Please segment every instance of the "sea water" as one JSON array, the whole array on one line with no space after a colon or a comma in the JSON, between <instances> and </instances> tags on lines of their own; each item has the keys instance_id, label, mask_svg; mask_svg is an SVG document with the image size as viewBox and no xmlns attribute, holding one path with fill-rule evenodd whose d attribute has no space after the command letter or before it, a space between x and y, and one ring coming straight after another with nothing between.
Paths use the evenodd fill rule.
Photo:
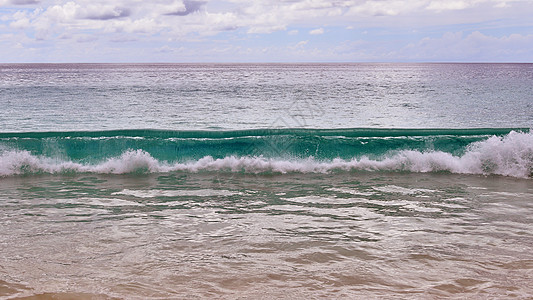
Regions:
<instances>
[{"instance_id":1,"label":"sea water","mask_svg":"<svg viewBox=\"0 0 533 300\"><path fill-rule=\"evenodd\" d=\"M278 298L474 298L531 297L533 291L533 132L533 64L9 64L0 66L0 298L18 298L27 296L89 299Z\"/></svg>"}]
</instances>

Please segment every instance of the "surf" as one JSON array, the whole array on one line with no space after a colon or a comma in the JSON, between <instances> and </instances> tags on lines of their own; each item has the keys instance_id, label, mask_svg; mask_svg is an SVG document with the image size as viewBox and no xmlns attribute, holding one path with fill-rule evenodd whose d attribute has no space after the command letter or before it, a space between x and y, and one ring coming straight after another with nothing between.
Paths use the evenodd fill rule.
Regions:
<instances>
[{"instance_id":1,"label":"surf","mask_svg":"<svg viewBox=\"0 0 533 300\"><path fill-rule=\"evenodd\" d=\"M229 131L188 131L128 130L77 132L40 132L0 133L0 177L39 174L97 173L108 174L187 172L218 172L264 174L356 172L361 171L424 172L445 172L461 174L499 175L526 178L533 177L533 133L524 128L464 129L358 129L264 129Z\"/></svg>"}]
</instances>

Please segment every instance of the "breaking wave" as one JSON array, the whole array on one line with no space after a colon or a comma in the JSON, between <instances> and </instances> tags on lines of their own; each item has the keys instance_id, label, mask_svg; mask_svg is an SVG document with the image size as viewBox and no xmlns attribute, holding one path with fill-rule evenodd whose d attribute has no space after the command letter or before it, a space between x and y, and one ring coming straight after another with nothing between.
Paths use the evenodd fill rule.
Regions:
<instances>
[{"instance_id":1,"label":"breaking wave","mask_svg":"<svg viewBox=\"0 0 533 300\"><path fill-rule=\"evenodd\" d=\"M525 178L533 176L533 133L526 130L509 130L503 134L461 131L456 134L438 131L425 135L413 130L412 135L401 131L402 135L386 134L354 134L355 129L347 134L315 130L266 134L213 134L209 137L141 136L134 134L126 134L105 136L93 134L42 134L22 134L10 136L0 134L0 177L34 174L96 173L109 174L184 172L232 172L256 174L317 173L373 171L420 172L444 172L466 174L500 175Z\"/></svg>"}]
</instances>

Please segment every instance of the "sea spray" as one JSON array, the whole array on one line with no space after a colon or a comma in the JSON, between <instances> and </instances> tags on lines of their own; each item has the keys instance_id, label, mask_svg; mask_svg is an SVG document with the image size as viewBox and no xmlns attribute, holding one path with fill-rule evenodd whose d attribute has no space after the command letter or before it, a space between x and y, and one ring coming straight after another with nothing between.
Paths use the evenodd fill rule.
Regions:
<instances>
[{"instance_id":1,"label":"sea spray","mask_svg":"<svg viewBox=\"0 0 533 300\"><path fill-rule=\"evenodd\" d=\"M2 137L0 156L0 176L47 173L99 173L108 174L182 172L234 172L255 174L266 173L316 173L372 171L419 172L444 172L468 174L491 174L518 177L531 177L533 170L533 134L525 130L519 131L511 130L505 135L482 135L478 132L474 135L456 135L444 134L400 136L384 137L355 136L354 131L349 131L343 136L334 136L311 130L305 135L303 129L292 133L284 132L284 144L278 144L280 135L276 134L253 136L225 136L215 132L212 138L189 137L185 138L118 136L104 138L88 132L85 136L58 134L54 137ZM316 149L337 147L337 155L324 156ZM50 154L46 145L50 144L50 139L55 139L54 146L58 155ZM95 152L95 142L100 150ZM283 146L284 151L275 148Z\"/></svg>"}]
</instances>

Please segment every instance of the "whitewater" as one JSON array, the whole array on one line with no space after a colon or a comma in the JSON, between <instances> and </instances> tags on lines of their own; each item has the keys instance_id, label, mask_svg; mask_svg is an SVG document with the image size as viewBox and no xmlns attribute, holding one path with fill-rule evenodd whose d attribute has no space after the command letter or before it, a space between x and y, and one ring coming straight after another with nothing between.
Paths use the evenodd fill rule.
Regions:
<instances>
[{"instance_id":1,"label":"whitewater","mask_svg":"<svg viewBox=\"0 0 533 300\"><path fill-rule=\"evenodd\" d=\"M397 149L386 151L380 158L372 159L365 155L349 159L335 158L328 160L311 157L302 157L302 153L308 153L310 149L300 149L300 153L291 153L287 150L282 157L244 156L226 156L219 159L209 155L194 161L178 162L162 161L155 158L147 151L140 149L126 149L120 156L107 158L95 164L85 164L52 156L34 155L26 149L4 150L0 152L0 175L5 176L46 173L52 174L63 173L91 173L116 174L149 172L154 173L178 171L195 172L207 171L226 172L240 172L256 174L265 173L312 173L347 172L360 170L369 171L446 172L464 174L500 175L527 178L532 176L533 168L533 134L529 132L520 132L513 131L503 136L492 136L466 145L460 156L448 152L431 150L435 145L425 145L427 149L419 150ZM285 143L297 143L295 136L286 136ZM178 144L196 142L192 140L169 141ZM310 144L310 148L319 147L320 144ZM265 144L256 144L255 147L265 147ZM314 138L312 131L306 138ZM59 153L64 153L61 148L56 148ZM178 151L175 159L181 158ZM395 141L394 146L398 147L399 142ZM346 137L334 137L338 139L346 139ZM157 140L158 145L165 141ZM267 134L261 137L272 137ZM368 143L368 139L365 140L362 144ZM290 155L294 159L286 159ZM226 141L232 138L224 137ZM130 139L136 139L133 135Z\"/></svg>"}]
</instances>

